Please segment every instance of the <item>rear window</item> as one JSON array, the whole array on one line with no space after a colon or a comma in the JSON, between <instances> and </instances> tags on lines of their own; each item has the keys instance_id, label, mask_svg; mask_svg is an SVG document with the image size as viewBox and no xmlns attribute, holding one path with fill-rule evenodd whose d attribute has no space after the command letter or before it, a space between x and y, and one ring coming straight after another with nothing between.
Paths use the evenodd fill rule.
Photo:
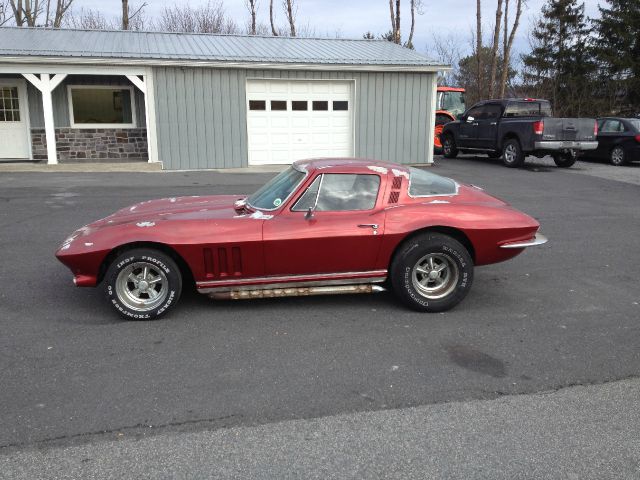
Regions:
<instances>
[{"instance_id":1,"label":"rear window","mask_svg":"<svg viewBox=\"0 0 640 480\"><path fill-rule=\"evenodd\" d=\"M413 197L417 197L439 195L453 195L457 193L457 184L452 180L417 168L409 167L410 176L409 183L409 195Z\"/></svg>"},{"instance_id":2,"label":"rear window","mask_svg":"<svg viewBox=\"0 0 640 480\"><path fill-rule=\"evenodd\" d=\"M510 102L507 106L504 113L504 117L522 117L533 116L552 117L552 110L550 105L548 102L532 101L522 101L520 102Z\"/></svg>"}]
</instances>

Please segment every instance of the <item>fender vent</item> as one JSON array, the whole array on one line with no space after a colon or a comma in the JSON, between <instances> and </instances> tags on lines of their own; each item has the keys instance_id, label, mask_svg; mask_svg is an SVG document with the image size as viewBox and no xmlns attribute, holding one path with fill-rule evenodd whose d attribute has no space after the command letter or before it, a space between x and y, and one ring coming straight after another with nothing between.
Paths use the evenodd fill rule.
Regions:
<instances>
[{"instance_id":1,"label":"fender vent","mask_svg":"<svg viewBox=\"0 0 640 480\"><path fill-rule=\"evenodd\" d=\"M390 204L394 204L398 202L400 192L398 191L392 191L389 197L389 199L388 203Z\"/></svg>"},{"instance_id":2,"label":"fender vent","mask_svg":"<svg viewBox=\"0 0 640 480\"><path fill-rule=\"evenodd\" d=\"M404 177L396 177L393 179L392 186L392 190L400 190L402 185L402 178Z\"/></svg>"},{"instance_id":3,"label":"fender vent","mask_svg":"<svg viewBox=\"0 0 640 480\"><path fill-rule=\"evenodd\" d=\"M220 247L214 250L210 248L206 248L203 250L205 274L207 278L234 276L242 276L242 266L241 249L238 247Z\"/></svg>"}]
</instances>

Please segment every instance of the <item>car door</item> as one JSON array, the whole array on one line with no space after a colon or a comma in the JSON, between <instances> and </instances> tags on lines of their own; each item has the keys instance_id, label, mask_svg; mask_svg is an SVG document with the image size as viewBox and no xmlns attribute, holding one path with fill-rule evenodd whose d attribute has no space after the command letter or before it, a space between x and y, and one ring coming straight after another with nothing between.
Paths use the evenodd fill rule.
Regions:
<instances>
[{"instance_id":1,"label":"car door","mask_svg":"<svg viewBox=\"0 0 640 480\"><path fill-rule=\"evenodd\" d=\"M283 276L346 272L364 272L374 270L384 231L384 209L380 200L386 177L376 174L319 173L289 209L285 209L269 221L263 223L263 240L266 274Z\"/></svg>"},{"instance_id":2,"label":"car door","mask_svg":"<svg viewBox=\"0 0 640 480\"><path fill-rule=\"evenodd\" d=\"M608 159L610 153L614 146L620 138L624 129L622 123L616 119L605 119L598 133L598 146L596 152L597 158L604 159Z\"/></svg>"},{"instance_id":3,"label":"car door","mask_svg":"<svg viewBox=\"0 0 640 480\"><path fill-rule=\"evenodd\" d=\"M468 111L460 125L460 132L458 141L459 147L477 148L478 134L479 119L483 113L483 106L478 106L472 108Z\"/></svg>"},{"instance_id":4,"label":"car door","mask_svg":"<svg viewBox=\"0 0 640 480\"><path fill-rule=\"evenodd\" d=\"M502 107L498 104L489 104L484 106L478 119L477 134L477 143L478 148L488 148L486 149L496 148L496 144L498 125L498 120L502 113Z\"/></svg>"}]
</instances>

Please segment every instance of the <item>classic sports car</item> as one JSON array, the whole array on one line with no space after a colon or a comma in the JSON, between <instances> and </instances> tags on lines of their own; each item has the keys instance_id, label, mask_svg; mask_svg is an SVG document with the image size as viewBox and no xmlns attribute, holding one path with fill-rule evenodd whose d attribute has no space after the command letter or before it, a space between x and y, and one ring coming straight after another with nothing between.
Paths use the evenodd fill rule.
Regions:
<instances>
[{"instance_id":1,"label":"classic sports car","mask_svg":"<svg viewBox=\"0 0 640 480\"><path fill-rule=\"evenodd\" d=\"M73 272L75 285L94 287L103 282L110 304L127 319L156 319L177 304L184 283L193 281L198 291L219 299L235 299L349 293L371 293L389 288L408 306L419 311L438 312L452 308L466 296L472 284L474 265L485 265L510 259L529 247L547 242L538 232L539 222L471 185L465 185L420 169L364 159L334 159L299 160L248 197L226 195L170 198L137 203L78 230L65 240L55 256Z\"/></svg>"}]
</instances>

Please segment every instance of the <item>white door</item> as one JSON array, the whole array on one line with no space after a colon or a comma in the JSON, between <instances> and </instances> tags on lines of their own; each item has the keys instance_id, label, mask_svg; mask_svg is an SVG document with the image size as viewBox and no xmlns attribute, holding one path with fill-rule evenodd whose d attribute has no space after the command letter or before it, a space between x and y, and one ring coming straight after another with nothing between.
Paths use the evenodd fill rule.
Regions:
<instances>
[{"instance_id":1,"label":"white door","mask_svg":"<svg viewBox=\"0 0 640 480\"><path fill-rule=\"evenodd\" d=\"M299 159L323 157L346 157L353 156L353 81L263 80L247 80L247 112L248 152L250 165L277 164L290 164Z\"/></svg>"},{"instance_id":2,"label":"white door","mask_svg":"<svg viewBox=\"0 0 640 480\"><path fill-rule=\"evenodd\" d=\"M10 80L4 79L0 81L0 160L5 159L26 159L30 157L29 148L30 141L27 121L26 102L26 87L24 83L18 80Z\"/></svg>"}]
</instances>

